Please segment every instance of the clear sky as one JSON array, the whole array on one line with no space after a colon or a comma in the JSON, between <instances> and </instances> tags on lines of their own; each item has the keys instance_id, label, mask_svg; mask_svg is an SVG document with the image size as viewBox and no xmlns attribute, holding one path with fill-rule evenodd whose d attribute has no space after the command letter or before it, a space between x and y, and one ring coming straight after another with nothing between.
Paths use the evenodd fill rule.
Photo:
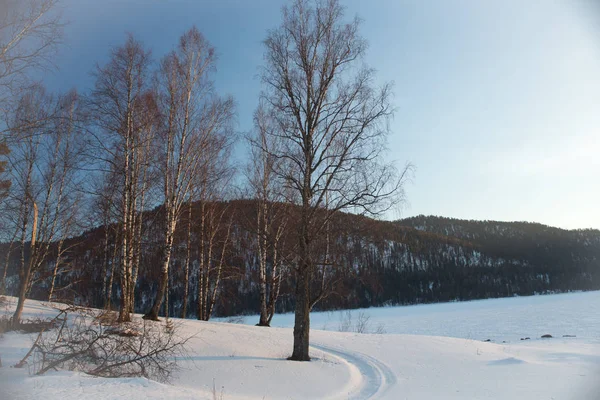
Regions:
<instances>
[{"instance_id":1,"label":"clear sky","mask_svg":"<svg viewBox=\"0 0 600 400\"><path fill-rule=\"evenodd\" d=\"M389 157L401 165L410 160L417 168L412 182L407 187L408 205L388 218L427 214L469 219L526 220L567 228L600 228L600 8L594 0L341 0L350 18L356 14L364 19L362 33L370 45L365 62L377 69L380 81L394 81L397 112L392 124ZM64 16L70 22L65 31L65 45L57 62L60 71L48 75L45 79L51 89L67 89L74 86L84 92L94 83L89 74L96 62L105 63L110 47L121 44L129 31L151 48L157 59L173 47L181 33L195 24L216 48L220 57L215 82L220 93L234 95L238 105L238 131L243 132L252 128L252 114L257 102L260 85L257 76L263 53L262 43L268 29L279 25L282 0L63 0Z\"/></svg>"}]
</instances>

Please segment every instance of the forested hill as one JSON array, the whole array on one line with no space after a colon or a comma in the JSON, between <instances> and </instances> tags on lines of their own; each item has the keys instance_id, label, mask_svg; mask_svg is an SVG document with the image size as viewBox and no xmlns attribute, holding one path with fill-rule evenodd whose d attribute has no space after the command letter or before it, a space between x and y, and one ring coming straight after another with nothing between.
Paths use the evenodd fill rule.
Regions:
<instances>
[{"instance_id":1,"label":"forested hill","mask_svg":"<svg viewBox=\"0 0 600 400\"><path fill-rule=\"evenodd\" d=\"M588 229L566 230L537 223L464 220L442 217L421 215L397 221L398 225L411 227L417 230L456 238L470 242L477 245L487 254L494 256L525 260L533 264L569 265L580 261L584 263L597 261L599 257L600 239L600 230L594 229Z\"/></svg>"},{"instance_id":2,"label":"forested hill","mask_svg":"<svg viewBox=\"0 0 600 400\"><path fill-rule=\"evenodd\" d=\"M564 230L533 223L515 222L473 221L420 216L392 222L375 220L351 214L339 214L332 224L329 250L332 263L326 272L328 295L316 305L316 309L328 309L448 301L600 289L600 230ZM224 254L225 266L220 277L214 315L257 313L259 307L256 237L251 226L256 219L256 202L240 200L212 205L231 217L230 241L219 240L225 229L220 230L215 237L215 254ZM56 278L55 298L71 298L80 303L97 306L105 304L104 294L112 282L112 305L119 301L118 249L114 226L107 231L102 226L68 241L69 255L63 255L63 263L69 267ZM186 235L188 222L181 222L176 235L169 288L169 310L172 315L180 315L185 284L183 268L189 244L191 251L187 316L195 317L199 285L199 220L193 216L189 240ZM160 270L162 226L161 208L145 214L136 296L137 311L145 312L156 290L156 280ZM293 261L288 261L285 267L277 311L292 311L294 302ZM50 274L55 266L51 251L46 263L47 275L39 273L32 288L32 296L41 299L47 298ZM6 280L9 293L15 293L17 289L19 254L12 252ZM287 261L295 243L294 210L281 241L286 244L281 253L288 253ZM7 245L0 245L1 260L5 260ZM322 276L315 276L315 291L320 286ZM195 204L191 215L200 215L200 206ZM324 246L315 250L315 257L326 250ZM225 253L221 251L223 243L228 243Z\"/></svg>"},{"instance_id":3,"label":"forested hill","mask_svg":"<svg viewBox=\"0 0 600 400\"><path fill-rule=\"evenodd\" d=\"M436 216L429 216L419 215L417 216L403 219L396 221L397 224L414 228L423 231L427 231L468 240L484 238L494 239L514 237L538 239L562 237L581 238L586 237L595 240L597 244L600 240L600 230L596 229L583 229L567 230L537 223L521 221L510 222L487 220L483 221L477 220L466 220Z\"/></svg>"},{"instance_id":4,"label":"forested hill","mask_svg":"<svg viewBox=\"0 0 600 400\"><path fill-rule=\"evenodd\" d=\"M430 216L416 216L394 222L401 229L411 228L420 232L427 232L445 237L452 237L470 244L473 250L465 253L460 257L445 257L444 262L438 263L430 270L431 274L436 275L435 270L446 275L448 279L442 283L438 293L430 294L440 300L447 300L454 296L459 299L495 297L578 290L600 289L600 231L595 229L575 230L566 230L536 223L463 220Z\"/></svg>"}]
</instances>

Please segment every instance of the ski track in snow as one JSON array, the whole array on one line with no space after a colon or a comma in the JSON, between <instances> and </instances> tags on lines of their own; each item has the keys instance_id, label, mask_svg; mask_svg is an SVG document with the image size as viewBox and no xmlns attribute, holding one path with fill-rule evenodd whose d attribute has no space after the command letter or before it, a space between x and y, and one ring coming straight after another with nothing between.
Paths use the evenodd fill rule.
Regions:
<instances>
[{"instance_id":1,"label":"ski track in snow","mask_svg":"<svg viewBox=\"0 0 600 400\"><path fill-rule=\"evenodd\" d=\"M397 379L393 371L387 365L376 359L362 353L356 352L349 353L341 350L320 344L312 344L311 347L313 348L340 358L357 368L360 373L362 378L362 382L357 392L353 391L348 394L348 399L377 399L382 398L391 387L396 384Z\"/></svg>"}]
</instances>

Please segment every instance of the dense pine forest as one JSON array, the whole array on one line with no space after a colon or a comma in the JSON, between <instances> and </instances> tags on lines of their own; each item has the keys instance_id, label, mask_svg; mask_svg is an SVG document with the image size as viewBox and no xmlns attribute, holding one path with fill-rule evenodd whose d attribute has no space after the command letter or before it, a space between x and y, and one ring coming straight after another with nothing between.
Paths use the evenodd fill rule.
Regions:
<instances>
[{"instance_id":1,"label":"dense pine forest","mask_svg":"<svg viewBox=\"0 0 600 400\"><path fill-rule=\"evenodd\" d=\"M600 230L565 230L534 223L460 220L440 217L420 216L392 222L376 220L361 216L340 213L331 224L329 246L331 264L321 266L312 283L315 292L322 288L322 296L315 309L333 309L451 301L600 289ZM31 297L47 301L52 286L52 298L99 307L118 307L119 295L118 259L119 251L114 226L101 226L66 241L61 270L55 275L57 244L33 281ZM217 213L231 217L229 240L224 229L215 232L213 252L218 260L223 255L219 281L215 286L217 268L209 270L209 292L215 291L213 315L222 316L259 312L258 261L254 224L259 204L251 199L209 204ZM200 221L194 218L203 205L196 203L191 209L191 241L187 234L187 220L176 231L168 288L169 315L181 316L187 286L186 316L191 318L198 317L199 270ZM162 209L158 208L145 216L139 275L135 292L136 312L146 312L157 289L156 282L161 270ZM294 302L294 278L287 255L292 255L293 229L286 229L281 240L281 287L275 310L279 312L293 311ZM6 289L9 294L16 294L18 279L17 273L20 254L12 253L7 264ZM8 254L9 244L3 244L0 254ZM187 285L185 275L185 262L189 264ZM267 264L271 269L273 260L269 257ZM288 209L288 215L296 213Z\"/></svg>"}]
</instances>

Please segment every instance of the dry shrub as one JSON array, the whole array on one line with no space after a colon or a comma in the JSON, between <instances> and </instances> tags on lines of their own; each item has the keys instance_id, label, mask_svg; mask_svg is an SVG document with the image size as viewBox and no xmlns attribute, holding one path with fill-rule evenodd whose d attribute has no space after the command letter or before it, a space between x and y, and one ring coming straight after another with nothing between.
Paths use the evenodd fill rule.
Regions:
<instances>
[{"instance_id":1,"label":"dry shrub","mask_svg":"<svg viewBox=\"0 0 600 400\"><path fill-rule=\"evenodd\" d=\"M352 314L350 310L346 310L340 314L340 322L338 327L338 331L343 332L367 333L386 334L385 325L381 323L373 330L371 330L371 323L369 314L360 311L355 322L353 319Z\"/></svg>"},{"instance_id":2,"label":"dry shrub","mask_svg":"<svg viewBox=\"0 0 600 400\"><path fill-rule=\"evenodd\" d=\"M378 334L383 334L387 333L386 328L385 330L385 325L383 323L379 323L377 327L373 333Z\"/></svg>"},{"instance_id":3,"label":"dry shrub","mask_svg":"<svg viewBox=\"0 0 600 400\"><path fill-rule=\"evenodd\" d=\"M110 335L114 335L122 337L136 337L140 336L144 333L134 328L124 327L119 327L113 328L115 327L106 329L106 334Z\"/></svg>"},{"instance_id":4,"label":"dry shrub","mask_svg":"<svg viewBox=\"0 0 600 400\"><path fill-rule=\"evenodd\" d=\"M360 312L358 316L357 321L355 327L355 332L358 333L368 333L370 325L370 316L364 313L365 312Z\"/></svg>"},{"instance_id":5,"label":"dry shrub","mask_svg":"<svg viewBox=\"0 0 600 400\"><path fill-rule=\"evenodd\" d=\"M106 326L114 326L118 325L118 313L115 311L107 310L103 310L105 311L99 312L97 316L95 316L94 321L98 324L100 324Z\"/></svg>"},{"instance_id":6,"label":"dry shrub","mask_svg":"<svg viewBox=\"0 0 600 400\"><path fill-rule=\"evenodd\" d=\"M340 321L338 329L338 331L343 332L348 332L352 330L352 315L350 310L346 310L346 311L341 313L340 316Z\"/></svg>"},{"instance_id":7,"label":"dry shrub","mask_svg":"<svg viewBox=\"0 0 600 400\"><path fill-rule=\"evenodd\" d=\"M54 328L57 322L52 319L46 318L35 318L21 321L17 324L13 324L13 329L11 330L19 331L23 333L37 333L45 331Z\"/></svg>"},{"instance_id":8,"label":"dry shrub","mask_svg":"<svg viewBox=\"0 0 600 400\"><path fill-rule=\"evenodd\" d=\"M23 333L38 333L55 327L55 323L52 319L46 318L37 318L24 320L14 323L7 313L4 315L0 316L0 333L15 331Z\"/></svg>"},{"instance_id":9,"label":"dry shrub","mask_svg":"<svg viewBox=\"0 0 600 400\"><path fill-rule=\"evenodd\" d=\"M179 337L176 327L166 328L163 324L142 320L137 320L126 324L108 325L101 322L108 320L101 313L72 309L62 310L55 320L56 324L54 329L39 334L32 348L33 360L30 368L34 374L41 375L51 370L77 370L91 375L105 377L144 377L166 383L177 368L176 359L185 355L185 344L189 339ZM28 354L20 364L24 365Z\"/></svg>"},{"instance_id":10,"label":"dry shrub","mask_svg":"<svg viewBox=\"0 0 600 400\"><path fill-rule=\"evenodd\" d=\"M228 323L239 324L243 324L245 321L245 317L242 315L239 315L235 316L231 316L227 318L225 322Z\"/></svg>"}]
</instances>

